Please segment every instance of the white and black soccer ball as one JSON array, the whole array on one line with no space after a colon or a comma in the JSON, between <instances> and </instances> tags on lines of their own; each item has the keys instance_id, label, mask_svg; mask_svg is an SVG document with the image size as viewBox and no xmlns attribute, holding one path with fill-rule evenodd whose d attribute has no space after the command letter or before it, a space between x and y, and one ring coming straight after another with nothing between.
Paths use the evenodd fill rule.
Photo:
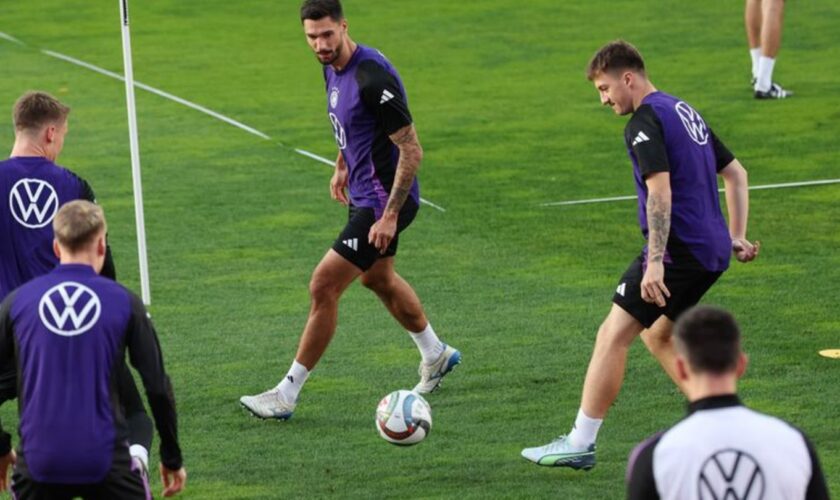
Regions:
<instances>
[{"instance_id":1,"label":"white and black soccer ball","mask_svg":"<svg viewBox=\"0 0 840 500\"><path fill-rule=\"evenodd\" d=\"M413 445L423 440L430 432L432 423L431 408L425 399L417 393L406 390L397 390L387 395L380 401L376 411L375 423L381 437L392 444L401 445Z\"/></svg>"}]
</instances>

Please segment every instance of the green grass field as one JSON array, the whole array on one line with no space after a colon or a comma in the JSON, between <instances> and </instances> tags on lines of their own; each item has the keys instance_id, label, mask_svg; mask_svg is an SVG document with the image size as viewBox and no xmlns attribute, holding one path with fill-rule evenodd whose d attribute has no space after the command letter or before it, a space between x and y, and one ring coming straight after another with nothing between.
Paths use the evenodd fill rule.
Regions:
<instances>
[{"instance_id":1,"label":"green grass field","mask_svg":"<svg viewBox=\"0 0 840 500\"><path fill-rule=\"evenodd\" d=\"M620 36L633 41L645 56L655 85L692 103L749 170L752 185L840 178L837 22L840 4L831 0L788 3L783 47L774 78L798 93L786 102L755 102L751 96L741 2L618 0L613 2L485 0L481 2L345 0L353 39L381 49L401 71L426 155L421 173L423 196L447 209L442 213L426 206L402 240L397 268L417 289L438 332L464 353L464 363L430 399L435 421L431 436L417 447L401 448L385 444L374 431L373 413L381 395L416 383L417 349L370 292L355 284L342 300L338 335L304 390L294 419L286 423L257 421L239 409L238 396L272 387L287 370L308 311L308 275L343 226L345 211L328 196L329 167L293 152L297 147L331 158L336 150L325 114L322 72L305 43L297 16L298 1L134 2L131 14L136 79L241 121L273 137L267 141L162 97L138 90L137 98L154 316L176 392L189 483L183 498L397 497L426 498L621 498L627 456L634 444L682 417L685 401L639 342L632 349L624 387L599 436L598 466L588 474L536 467L518 457L521 447L541 444L568 430L578 408L580 387L598 324L607 311L618 278L642 246L633 201L566 207L541 207L543 202L633 194L631 170L621 139L626 120L601 107L583 68L601 43ZM740 388L747 404L795 422L815 441L833 492L840 495L840 361L817 356L819 349L840 348L840 185L752 192L749 236L763 242L761 258L750 265L735 264L703 300L730 308L742 323L751 364ZM0 39L0 109L8 110L25 89L46 89L73 107L66 147L59 161L90 181L106 211L120 281L139 292L130 167L123 83L40 52L45 48L122 73L118 2L40 0L0 3L0 30L25 42L24 46ZM10 151L14 132L7 111L0 120L0 152ZM7 404L0 413L6 426L16 424L15 405Z\"/></svg>"}]
</instances>

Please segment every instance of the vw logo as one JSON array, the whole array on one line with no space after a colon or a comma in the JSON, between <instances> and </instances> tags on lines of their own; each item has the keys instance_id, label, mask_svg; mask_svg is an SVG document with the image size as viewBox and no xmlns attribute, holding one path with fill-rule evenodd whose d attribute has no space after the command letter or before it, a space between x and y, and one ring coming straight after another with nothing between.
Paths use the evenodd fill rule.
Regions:
<instances>
[{"instance_id":1,"label":"vw logo","mask_svg":"<svg viewBox=\"0 0 840 500\"><path fill-rule=\"evenodd\" d=\"M333 127L336 141L340 149L345 149L346 145L346 137L345 132L337 116L333 113L329 113L329 117Z\"/></svg>"},{"instance_id":2,"label":"vw logo","mask_svg":"<svg viewBox=\"0 0 840 500\"><path fill-rule=\"evenodd\" d=\"M330 94L329 99L330 104L333 109L337 106L339 98L340 91L337 87L333 87L331 90Z\"/></svg>"},{"instance_id":3,"label":"vw logo","mask_svg":"<svg viewBox=\"0 0 840 500\"><path fill-rule=\"evenodd\" d=\"M686 103L681 101L675 105L675 109L690 137L698 144L702 146L708 142L709 136L708 128L699 113Z\"/></svg>"},{"instance_id":4,"label":"vw logo","mask_svg":"<svg viewBox=\"0 0 840 500\"><path fill-rule=\"evenodd\" d=\"M35 229L43 227L51 222L59 207L59 201L55 190L48 182L38 179L23 178L13 185L9 195L9 204L11 212L16 221L25 227Z\"/></svg>"},{"instance_id":5,"label":"vw logo","mask_svg":"<svg viewBox=\"0 0 840 500\"><path fill-rule=\"evenodd\" d=\"M698 497L702 500L763 500L766 482L761 468L755 459L750 455L739 450L731 449L725 449L715 453L704 462L698 480Z\"/></svg>"},{"instance_id":6,"label":"vw logo","mask_svg":"<svg viewBox=\"0 0 840 500\"><path fill-rule=\"evenodd\" d=\"M67 281L50 288L42 297L39 304L39 316L45 327L57 335L68 337L77 336L90 330L96 323L100 316L102 307L99 298L90 288L77 282Z\"/></svg>"}]
</instances>

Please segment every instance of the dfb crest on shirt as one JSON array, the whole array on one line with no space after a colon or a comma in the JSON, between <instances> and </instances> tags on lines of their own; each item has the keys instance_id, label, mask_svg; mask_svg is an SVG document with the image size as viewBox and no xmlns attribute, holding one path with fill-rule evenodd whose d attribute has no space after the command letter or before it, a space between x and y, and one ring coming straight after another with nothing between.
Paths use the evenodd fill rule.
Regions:
<instances>
[{"instance_id":1,"label":"dfb crest on shirt","mask_svg":"<svg viewBox=\"0 0 840 500\"><path fill-rule=\"evenodd\" d=\"M734 449L725 449L716 452L703 463L698 480L698 497L702 500L759 500L763 499L766 483L764 475L758 462L750 455L742 451Z\"/></svg>"},{"instance_id":2,"label":"dfb crest on shirt","mask_svg":"<svg viewBox=\"0 0 840 500\"><path fill-rule=\"evenodd\" d=\"M690 137L699 145L704 145L708 142L709 136L708 128L699 113L686 103L681 101L675 105L675 109Z\"/></svg>"},{"instance_id":3,"label":"dfb crest on shirt","mask_svg":"<svg viewBox=\"0 0 840 500\"><path fill-rule=\"evenodd\" d=\"M333 87L330 92L329 99L329 101L331 108L335 109L337 107L340 93L340 91L337 87Z\"/></svg>"},{"instance_id":4,"label":"dfb crest on shirt","mask_svg":"<svg viewBox=\"0 0 840 500\"><path fill-rule=\"evenodd\" d=\"M337 116L333 113L329 113L329 117L334 130L335 138L338 145L340 149L345 149L346 145L346 135L344 130Z\"/></svg>"},{"instance_id":5,"label":"dfb crest on shirt","mask_svg":"<svg viewBox=\"0 0 840 500\"><path fill-rule=\"evenodd\" d=\"M48 182L38 179L24 178L14 184L9 195L10 210L16 221L25 227L35 229L46 226L51 222L59 207L59 201L55 189Z\"/></svg>"},{"instance_id":6,"label":"dfb crest on shirt","mask_svg":"<svg viewBox=\"0 0 840 500\"><path fill-rule=\"evenodd\" d=\"M102 307L99 297L88 287L77 282L65 281L49 289L42 297L39 304L39 316L45 327L57 335L68 337L79 335L88 331L95 325L100 316Z\"/></svg>"}]
</instances>

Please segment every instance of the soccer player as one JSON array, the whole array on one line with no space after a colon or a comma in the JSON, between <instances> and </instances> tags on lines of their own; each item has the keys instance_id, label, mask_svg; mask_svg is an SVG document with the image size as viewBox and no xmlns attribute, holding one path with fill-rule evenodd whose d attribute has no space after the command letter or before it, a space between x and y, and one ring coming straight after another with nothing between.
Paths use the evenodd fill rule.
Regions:
<instances>
[{"instance_id":1,"label":"soccer player","mask_svg":"<svg viewBox=\"0 0 840 500\"><path fill-rule=\"evenodd\" d=\"M54 164L62 149L67 131L70 108L45 92L28 92L19 98L13 108L15 140L10 159L0 162L0 282L0 301L14 289L32 279L50 272L59 262L52 248L54 235L51 223L60 206L72 200L83 199L95 202L95 195L87 182L68 170ZM148 451L151 446L153 434L152 422L146 412L132 376L123 363L120 378L121 396L130 430L131 453L148 468ZM4 373L0 372L0 403L16 397L16 383L14 370ZM110 248L106 246L106 252L102 275L115 281L116 274Z\"/></svg>"},{"instance_id":2,"label":"soccer player","mask_svg":"<svg viewBox=\"0 0 840 500\"><path fill-rule=\"evenodd\" d=\"M676 351L675 369L689 399L689 415L674 427L643 442L632 452L628 466L628 498L632 500L718 498L756 498L769 497L786 500L829 499L826 482L813 446L802 432L780 419L751 410L743 405L736 394L738 380L746 369L747 359L741 350L739 328L731 314L718 308L699 306L684 313L673 327Z\"/></svg>"},{"instance_id":3,"label":"soccer player","mask_svg":"<svg viewBox=\"0 0 840 500\"><path fill-rule=\"evenodd\" d=\"M293 414L301 387L329 344L336 328L339 297L356 278L378 296L390 313L410 334L421 353L420 380L413 390L425 394L436 389L444 376L461 361L461 352L440 341L428 320L418 297L410 285L395 271L394 264L399 234L411 224L419 208L419 187L415 177L422 158L422 152L408 107L406 94L397 71L378 50L355 43L348 35L348 26L339 0L306 0L301 7L301 21L309 44L323 68L327 96L326 105L339 151L330 185L331 198L349 207L349 222L313 272L310 284L311 308L295 359L285 378L274 388L255 396L242 396L240 403L258 417L286 420Z\"/></svg>"},{"instance_id":4,"label":"soccer player","mask_svg":"<svg viewBox=\"0 0 840 500\"><path fill-rule=\"evenodd\" d=\"M780 99L792 96L793 92L783 88L772 80L775 62L781 43L781 38L785 0L746 0L745 9L745 25L752 63L752 70L754 93L755 99Z\"/></svg>"},{"instance_id":5,"label":"soccer player","mask_svg":"<svg viewBox=\"0 0 840 500\"><path fill-rule=\"evenodd\" d=\"M581 405L571 433L544 446L524 449L521 456L541 465L589 469L595 465L595 440L599 429L622 384L628 349L633 340L639 335L675 383L682 385L674 370L674 350L671 340L673 322L679 314L695 304L728 267L731 251L741 262L749 262L758 255L759 245L747 241L748 188L746 171L706 124L700 114L684 101L657 90L647 77L642 57L632 45L624 41L614 41L600 49L589 63L588 76L598 90L602 104L609 106L619 115L633 114L625 129L625 143L632 163L638 198L639 221L647 244L619 281L611 310L599 329L583 387ZM729 229L720 208L716 174L724 179L729 217Z\"/></svg>"},{"instance_id":6,"label":"soccer player","mask_svg":"<svg viewBox=\"0 0 840 500\"><path fill-rule=\"evenodd\" d=\"M61 206L53 221L58 267L14 290L0 305L0 368L16 370L19 390L20 439L17 453L12 451L8 437L0 444L0 475L5 483L8 465L15 463L12 487L14 497L20 499L85 497L90 498L151 499L147 477L129 453L128 431L120 402L117 378L127 350L133 365L140 372L160 437L161 471L165 497L182 490L186 477L177 436L177 420L171 383L165 372L157 335L140 299L115 281L99 276L106 254L106 221L100 207L86 200L76 200Z\"/></svg>"}]
</instances>

